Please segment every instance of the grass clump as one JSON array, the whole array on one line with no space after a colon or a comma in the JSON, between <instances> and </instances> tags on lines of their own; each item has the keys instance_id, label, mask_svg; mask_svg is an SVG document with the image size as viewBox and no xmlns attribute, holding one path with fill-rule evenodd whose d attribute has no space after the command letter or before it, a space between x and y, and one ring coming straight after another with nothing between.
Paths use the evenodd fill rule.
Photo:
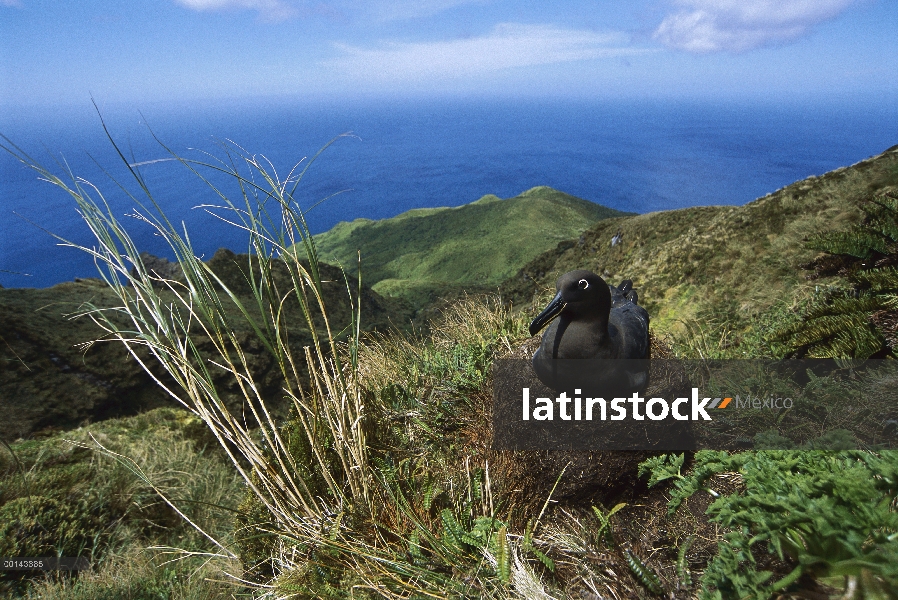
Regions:
<instances>
[{"instance_id":1,"label":"grass clump","mask_svg":"<svg viewBox=\"0 0 898 600\"><path fill-rule=\"evenodd\" d=\"M796 287L788 298L781 299L764 311L754 316L749 327L741 327L730 318L738 308L736 301L722 302L699 310L696 316L679 319L664 337L671 348L673 356L684 359L719 360L736 359L780 359L788 356L791 349L787 343L777 337L777 333L785 327L793 326L801 321L801 312L813 295L813 288Z\"/></svg>"},{"instance_id":2,"label":"grass clump","mask_svg":"<svg viewBox=\"0 0 898 600\"><path fill-rule=\"evenodd\" d=\"M237 569L239 565L229 564L221 559L211 559L207 556L187 557L175 561L160 551L141 549L136 541L129 546L104 560L102 567L80 572L77 577L51 576L33 582L21 598L28 600L228 600L247 595L238 590L232 581L223 581L220 574L223 569Z\"/></svg>"},{"instance_id":3,"label":"grass clump","mask_svg":"<svg viewBox=\"0 0 898 600\"><path fill-rule=\"evenodd\" d=\"M511 582L517 545L507 522L499 516L503 503L495 501L488 461L484 387L489 387L491 362L495 352L508 348L525 326L524 318L510 314L496 297L471 296L445 308L439 321L426 332L394 332L369 335L359 346L360 379L366 406L374 407L366 438L372 471L380 501L377 511L369 515L341 514L338 527L327 532L333 539L327 544L314 546L278 536L270 515L251 492L245 497L238 532L245 562L254 563L260 580L275 578L278 588L301 597L342 597L367 590L374 597L398 597L403 594L504 597ZM373 544L365 534L378 534L377 562L346 564L354 553ZM289 555L291 567L278 576L275 563ZM338 543L344 534L354 536L343 547ZM519 573L529 568L520 563Z\"/></svg>"},{"instance_id":4,"label":"grass clump","mask_svg":"<svg viewBox=\"0 0 898 600\"><path fill-rule=\"evenodd\" d=\"M41 167L14 146L8 150L74 198L98 245L80 248L93 256L118 303L112 307L86 305L84 312L106 332L106 339L121 343L166 392L206 426L246 486L233 543L181 508L178 497L164 492L136 458L98 441L102 451L145 483L227 561L243 559L245 575L263 590L300 597L406 597L420 595L504 595L516 565L505 525L492 498L488 465L466 463L448 478L395 451L391 441L393 416L381 399L409 397L422 384L438 392L434 399L445 406L486 381L491 353L501 336L483 332L467 318L446 318L447 328L468 327L468 337L448 348L435 341L409 369L420 376L403 391L375 383L379 375L363 372L359 356L365 352L360 327L361 287L343 279L352 310L346 321L336 324L326 305L318 253L293 194L304 171L296 171L281 181L265 161L230 148L224 161L197 162L174 156L208 183L234 221L248 232L251 252L242 269L242 281L227 281L197 257L186 234L168 221L136 168L127 166L138 190L128 196L139 208L135 216L168 243L179 265L177 276L152 270L97 188L71 175L69 184ZM258 346L274 358L280 376L279 398L272 398L249 357ZM207 169L230 176L240 196L239 205L202 173ZM225 401L221 375L227 375L229 389L238 388L243 403L235 409ZM290 407L289 421L279 420L269 407L285 398ZM293 343L298 329L305 333L306 345ZM251 291L250 300L235 291L238 286ZM502 326L523 328L500 316ZM237 335L249 326L252 336ZM398 444L409 449L411 437ZM161 366L166 378L155 375Z\"/></svg>"}]
</instances>

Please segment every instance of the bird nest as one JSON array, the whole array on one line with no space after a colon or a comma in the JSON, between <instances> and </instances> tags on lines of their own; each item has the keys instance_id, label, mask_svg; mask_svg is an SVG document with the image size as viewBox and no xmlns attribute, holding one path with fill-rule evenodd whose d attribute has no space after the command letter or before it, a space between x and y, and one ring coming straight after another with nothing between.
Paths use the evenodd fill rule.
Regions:
<instances>
[{"instance_id":1,"label":"bird nest","mask_svg":"<svg viewBox=\"0 0 898 600\"><path fill-rule=\"evenodd\" d=\"M492 451L491 470L496 479L506 491L514 495L520 504L527 505L544 502L550 493L553 499L563 503L576 504L588 498L604 500L638 486L638 464L662 451L642 450L636 451L614 450L574 450L544 449L540 450L506 450ZM649 382L643 396L670 398L689 395L691 385L684 369L671 359L671 350L655 336L650 335L650 355ZM540 338L532 337L518 348L498 358L528 361L539 346ZM555 394L533 378L526 384L534 387L534 393ZM491 437L485 441L487 447L492 445Z\"/></svg>"}]
</instances>

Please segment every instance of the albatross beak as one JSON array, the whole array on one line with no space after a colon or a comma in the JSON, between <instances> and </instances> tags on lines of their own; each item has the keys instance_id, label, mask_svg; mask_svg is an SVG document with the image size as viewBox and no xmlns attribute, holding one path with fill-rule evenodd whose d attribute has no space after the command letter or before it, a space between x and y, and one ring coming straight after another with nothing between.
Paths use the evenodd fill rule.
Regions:
<instances>
[{"instance_id":1,"label":"albatross beak","mask_svg":"<svg viewBox=\"0 0 898 600\"><path fill-rule=\"evenodd\" d=\"M530 336L536 335L541 330L559 314L565 308L566 304L562 299L560 291L548 305L532 322L529 327Z\"/></svg>"}]
</instances>

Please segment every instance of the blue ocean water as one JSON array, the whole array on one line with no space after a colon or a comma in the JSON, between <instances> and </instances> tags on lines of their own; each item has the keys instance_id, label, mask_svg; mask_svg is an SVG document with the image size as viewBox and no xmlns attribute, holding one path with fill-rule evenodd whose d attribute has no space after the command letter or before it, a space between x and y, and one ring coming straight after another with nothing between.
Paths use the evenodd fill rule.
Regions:
<instances>
[{"instance_id":1,"label":"blue ocean water","mask_svg":"<svg viewBox=\"0 0 898 600\"><path fill-rule=\"evenodd\" d=\"M898 143L898 109L894 104L822 102L815 105L727 104L684 102L564 101L523 102L483 101L361 102L332 105L271 101L147 105L138 107L102 106L101 111L111 134L132 164L169 157L161 142L180 155L200 160L210 153L223 158L230 139L251 154L264 155L283 178L301 158L311 156L335 136L352 131L355 137L341 137L314 162L299 187L297 197L304 208L341 190L347 190L317 206L306 215L313 232L325 231L341 220L387 218L416 207L457 206L491 193L506 198L541 184L614 208L642 213L699 205L742 204L802 178L852 164ZM92 237L76 211L73 199L0 151L0 286L39 287L97 274L91 258L82 251L60 246L48 231L79 244L92 246ZM135 194L140 191L103 131L97 112L89 105L79 109L21 111L0 115L0 132L57 175L72 172L96 185L117 215L124 219L139 248L170 257L170 252L147 225L123 216L136 206L115 181ZM245 252L247 234L193 207L221 203L212 190L179 162L161 160L139 167L156 199L174 223L183 221L198 252L209 257L219 246Z\"/></svg>"}]
</instances>

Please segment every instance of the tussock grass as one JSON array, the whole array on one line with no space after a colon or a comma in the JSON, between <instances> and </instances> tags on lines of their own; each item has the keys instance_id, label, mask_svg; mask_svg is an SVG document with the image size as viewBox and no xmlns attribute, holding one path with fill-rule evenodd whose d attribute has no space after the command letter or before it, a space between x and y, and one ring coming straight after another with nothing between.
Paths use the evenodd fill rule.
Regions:
<instances>
[{"instance_id":1,"label":"tussock grass","mask_svg":"<svg viewBox=\"0 0 898 600\"><path fill-rule=\"evenodd\" d=\"M227 563L241 557L245 573L260 595L304 597L372 595L386 597L469 595L506 597L514 548L492 498L488 465L469 460L447 481L437 481L433 475L374 443L389 417L360 370L360 287L345 287L353 309L348 322L332 323L325 303L317 250L293 195L304 171L295 170L282 180L265 160L229 146L222 160L195 161L172 155L204 180L220 198L227 218L248 233L252 253L242 270L253 297L248 303L194 253L188 235L168 220L137 169L128 166L137 191L120 184L138 208L133 216L167 242L181 269L176 279L151 270L98 188L70 173L67 182L39 165L13 145L5 149L71 195L96 240L96 247L78 247L92 256L118 304L112 308L87 305L82 313L106 331L105 339L120 343L172 398L205 424L248 489L237 520L233 544L200 513L192 515L180 505L196 502L178 486L181 473L161 468L153 454L120 451L101 436L88 443L134 476L216 548L216 556ZM495 341L483 332L497 325L522 328L499 311L469 309L466 315L480 314L479 320L447 313L444 328L465 341L447 349L448 340L430 344L417 368L431 379L455 373L448 386L456 392L483 386ZM276 420L248 352L248 344L260 345L275 358L281 375L281 392L292 407L290 422ZM218 378L223 372L240 391L243 404L235 411L224 401ZM238 203L203 174L207 170L230 177L238 192ZM312 342L299 348L291 340L298 325L310 336ZM303 317L299 324L286 320L287 304ZM238 324L252 328L251 340L237 334ZM159 365L174 384L154 374Z\"/></svg>"},{"instance_id":2,"label":"tussock grass","mask_svg":"<svg viewBox=\"0 0 898 600\"><path fill-rule=\"evenodd\" d=\"M102 569L80 573L77 578L65 577L49 577L34 584L23 597L29 600L139 600L161 598L176 600L229 600L235 597L233 583L220 580L222 570L238 571L240 566L220 559L193 561L191 565L166 563L165 556L149 551L142 551L132 544L126 552L111 556L105 561Z\"/></svg>"},{"instance_id":3,"label":"tussock grass","mask_svg":"<svg viewBox=\"0 0 898 600\"><path fill-rule=\"evenodd\" d=\"M94 258L106 283L115 293L121 305L111 308L88 306L84 312L107 332L107 338L121 342L150 375L154 374L141 350L148 352L177 384L170 388L154 376L170 395L207 425L242 478L273 518L278 529L299 540L322 538L322 526L348 510L366 515L375 511L362 419L362 403L357 374L358 300L350 322L335 330L327 318L316 251L301 213L291 197L304 172L295 171L280 181L270 164L232 148L223 160L200 162L174 157L202 178L221 199L235 225L247 230L254 253L244 272L253 293L253 303L244 303L193 252L189 238L164 216L137 169L127 166L144 201L128 193L140 209L133 215L166 241L181 267L183 280L166 279L146 268L137 248L96 187L70 173L70 184L42 167L14 146L6 149L72 196L98 244L94 248L80 247ZM283 379L283 393L291 402L306 456L297 457L272 416L247 357L246 341L235 334L234 318L250 324L256 341L275 357ZM211 373L221 370L229 373L245 399L242 413L232 413L223 401ZM297 350L290 343L290 327L283 317L285 303L297 304L313 343ZM200 169L229 175L237 187L242 206L235 205ZM282 288L273 274L276 265L289 271L290 285ZM324 483L317 489L298 475L311 468ZM237 555L220 544L220 550L233 559ZM360 289L346 291L358 299ZM298 457L306 459L309 464L297 464ZM347 342L336 342L341 333Z\"/></svg>"},{"instance_id":4,"label":"tussock grass","mask_svg":"<svg viewBox=\"0 0 898 600\"><path fill-rule=\"evenodd\" d=\"M734 359L786 358L790 353L790 347L776 337L776 333L782 328L799 322L804 309L820 291L820 286L802 284L794 286L788 295L778 300L767 310L755 315L750 328L740 328L738 322L734 322L732 314L740 309L736 302L732 301L705 308L694 317L685 317L668 324L667 332L662 335L676 358L709 360Z\"/></svg>"},{"instance_id":5,"label":"tussock grass","mask_svg":"<svg viewBox=\"0 0 898 600\"><path fill-rule=\"evenodd\" d=\"M461 352L464 347L473 361L476 354L481 359L467 376L476 377L475 371L479 370L481 379L486 375L484 369L490 365L485 359L493 351L500 348L511 351L513 343L527 336L527 318L522 314L513 312L495 295L466 295L442 308L425 333L419 330L410 333L395 331L385 334L375 334L367 338L359 351L366 386L375 388L385 386L392 382L417 380L419 376L449 375L451 369L461 364L439 364L440 357L447 353Z\"/></svg>"}]
</instances>

